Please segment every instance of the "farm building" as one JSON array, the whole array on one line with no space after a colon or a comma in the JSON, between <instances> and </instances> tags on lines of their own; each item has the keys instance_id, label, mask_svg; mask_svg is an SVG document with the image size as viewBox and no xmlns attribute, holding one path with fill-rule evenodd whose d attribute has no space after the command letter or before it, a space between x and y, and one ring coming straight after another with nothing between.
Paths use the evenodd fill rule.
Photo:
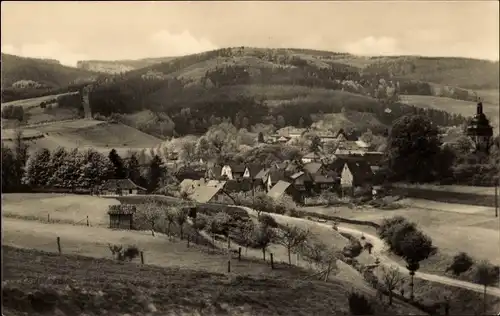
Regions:
<instances>
[{"instance_id":1,"label":"farm building","mask_svg":"<svg viewBox=\"0 0 500 316\"><path fill-rule=\"evenodd\" d=\"M281 180L279 180L269 191L267 194L270 197L274 199L278 199L285 195L285 194L290 195L293 199L293 200L297 202L301 202L302 198L302 197L299 191L295 189L293 185L289 182Z\"/></svg>"},{"instance_id":2,"label":"farm building","mask_svg":"<svg viewBox=\"0 0 500 316\"><path fill-rule=\"evenodd\" d=\"M129 179L109 179L100 187L98 189L99 194L105 196L123 196L144 194L146 193L146 189L137 185Z\"/></svg>"},{"instance_id":3,"label":"farm building","mask_svg":"<svg viewBox=\"0 0 500 316\"><path fill-rule=\"evenodd\" d=\"M133 222L133 216L136 211L136 207L133 205L111 205L108 212L110 221L109 227L113 229L134 229Z\"/></svg>"},{"instance_id":4,"label":"farm building","mask_svg":"<svg viewBox=\"0 0 500 316\"><path fill-rule=\"evenodd\" d=\"M223 191L226 184L226 181L211 180L207 181L203 178L199 180L194 180L186 179L180 183L180 190L181 194L185 194L188 198L195 201L199 203L206 203L218 201L222 201Z\"/></svg>"}]
</instances>

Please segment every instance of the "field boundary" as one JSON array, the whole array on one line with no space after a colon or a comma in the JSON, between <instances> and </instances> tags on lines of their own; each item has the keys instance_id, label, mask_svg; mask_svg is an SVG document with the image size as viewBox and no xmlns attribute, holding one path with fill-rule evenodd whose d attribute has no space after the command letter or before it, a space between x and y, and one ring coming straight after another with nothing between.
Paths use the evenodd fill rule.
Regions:
<instances>
[{"instance_id":1,"label":"field boundary","mask_svg":"<svg viewBox=\"0 0 500 316\"><path fill-rule=\"evenodd\" d=\"M427 187L413 186L397 184L394 184L390 186L393 195L397 195L433 201L439 202L461 204L490 207L495 207L496 203L496 198L494 192L494 188L487 187L486 190L493 189L493 195L488 191L484 194L472 192L463 192L440 190L434 189L434 187Z\"/></svg>"}]
</instances>

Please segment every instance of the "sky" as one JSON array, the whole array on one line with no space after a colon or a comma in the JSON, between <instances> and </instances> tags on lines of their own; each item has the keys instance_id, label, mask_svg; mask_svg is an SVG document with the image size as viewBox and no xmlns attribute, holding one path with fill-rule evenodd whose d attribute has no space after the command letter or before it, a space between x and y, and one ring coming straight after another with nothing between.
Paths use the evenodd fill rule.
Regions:
<instances>
[{"instance_id":1,"label":"sky","mask_svg":"<svg viewBox=\"0 0 500 316\"><path fill-rule=\"evenodd\" d=\"M213 1L159 2L151 1L129 2L83 2L5 1L1 3L1 52L28 57L53 58L66 65L75 66L78 60L113 60L186 55L219 48L240 46L278 48L304 48L351 53L361 55L416 55L454 57L464 57L499 60L499 2L495 0L487 1L353 1L335 2L265 1L217 2Z\"/></svg>"}]
</instances>

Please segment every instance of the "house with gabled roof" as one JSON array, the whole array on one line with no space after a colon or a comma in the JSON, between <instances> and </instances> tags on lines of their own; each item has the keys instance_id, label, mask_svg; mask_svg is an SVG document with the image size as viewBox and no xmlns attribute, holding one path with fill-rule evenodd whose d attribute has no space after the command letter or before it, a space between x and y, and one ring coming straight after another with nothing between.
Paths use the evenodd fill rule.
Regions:
<instances>
[{"instance_id":1,"label":"house with gabled roof","mask_svg":"<svg viewBox=\"0 0 500 316\"><path fill-rule=\"evenodd\" d=\"M124 196L145 194L147 191L146 189L136 184L132 180L128 179L111 179L107 180L104 184L97 188L99 195L108 196Z\"/></svg>"},{"instance_id":2,"label":"house with gabled roof","mask_svg":"<svg viewBox=\"0 0 500 316\"><path fill-rule=\"evenodd\" d=\"M206 182L203 178L199 180L193 180L187 179L181 182L180 187L181 194L185 194L188 199L201 203L219 202L223 200L223 191L227 181L210 180Z\"/></svg>"},{"instance_id":3,"label":"house with gabled roof","mask_svg":"<svg viewBox=\"0 0 500 316\"><path fill-rule=\"evenodd\" d=\"M301 195L294 187L290 182L280 180L268 191L267 195L272 198L274 199L278 199L284 196L285 195L290 195L294 201L298 203L302 201L302 197Z\"/></svg>"},{"instance_id":4,"label":"house with gabled roof","mask_svg":"<svg viewBox=\"0 0 500 316\"><path fill-rule=\"evenodd\" d=\"M346 187L362 187L371 186L373 178L373 172L367 162L362 160L357 160L339 159L335 161L333 167L339 179L341 186Z\"/></svg>"},{"instance_id":5,"label":"house with gabled roof","mask_svg":"<svg viewBox=\"0 0 500 316\"><path fill-rule=\"evenodd\" d=\"M301 161L304 163L316 162L320 162L324 159L326 158L323 154L316 152L311 152L309 153L308 153L301 158Z\"/></svg>"}]
</instances>

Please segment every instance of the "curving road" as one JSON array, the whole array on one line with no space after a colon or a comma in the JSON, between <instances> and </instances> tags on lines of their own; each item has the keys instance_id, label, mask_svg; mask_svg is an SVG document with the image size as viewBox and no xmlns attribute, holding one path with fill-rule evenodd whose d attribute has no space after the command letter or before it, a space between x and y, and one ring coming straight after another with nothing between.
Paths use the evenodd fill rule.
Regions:
<instances>
[{"instance_id":1,"label":"curving road","mask_svg":"<svg viewBox=\"0 0 500 316\"><path fill-rule=\"evenodd\" d=\"M409 274L409 272L405 267L383 254L385 246L385 242L376 236L363 232L359 230L338 225L338 232L343 232L359 236L363 235L372 242L373 246L372 250L372 254L379 258L381 264L388 266L393 266L399 269L403 273ZM461 288L471 290L482 294L484 291L484 286L473 283L459 280L443 276L419 272L415 272L415 278ZM489 287L486 293L500 298L500 288ZM265 213L273 217L282 218L291 218L288 216L271 213ZM321 225L326 227L332 229L331 225L323 223L315 222L317 225ZM248 212L257 214L257 212L247 207L242 207ZM295 220L311 221L306 219L291 217Z\"/></svg>"}]
</instances>

